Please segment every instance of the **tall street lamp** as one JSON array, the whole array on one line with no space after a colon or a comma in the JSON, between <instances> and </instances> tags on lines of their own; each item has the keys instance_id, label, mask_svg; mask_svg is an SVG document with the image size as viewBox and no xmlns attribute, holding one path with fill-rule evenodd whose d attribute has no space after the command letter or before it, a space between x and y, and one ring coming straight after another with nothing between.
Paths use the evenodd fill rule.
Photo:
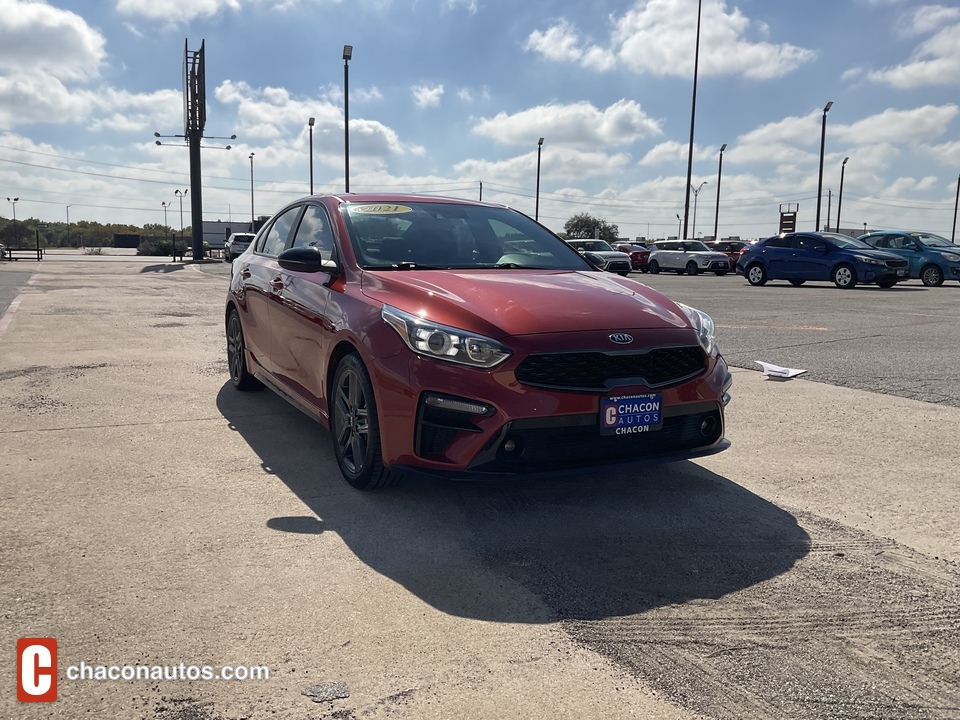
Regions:
<instances>
[{"instance_id":1,"label":"tall street lamp","mask_svg":"<svg viewBox=\"0 0 960 720\"><path fill-rule=\"evenodd\" d=\"M682 220L679 214L675 214L678 220L678 233L677 238L681 240L681 234Z\"/></svg>"},{"instance_id":2,"label":"tall street lamp","mask_svg":"<svg viewBox=\"0 0 960 720\"><path fill-rule=\"evenodd\" d=\"M538 152L537 175L536 192L535 215L535 220L538 221L539 205L540 183L541 159L541 154L544 138L540 137L538 141Z\"/></svg>"},{"instance_id":3,"label":"tall street lamp","mask_svg":"<svg viewBox=\"0 0 960 720\"><path fill-rule=\"evenodd\" d=\"M161 204L163 208L164 214L164 226L165 230L168 226L167 219L167 210L172 201L170 202L162 202Z\"/></svg>"},{"instance_id":4,"label":"tall street lamp","mask_svg":"<svg viewBox=\"0 0 960 720\"><path fill-rule=\"evenodd\" d=\"M66 238L67 246L70 247L70 229L69 208L73 205L66 205L66 211L67 229Z\"/></svg>"},{"instance_id":5,"label":"tall street lamp","mask_svg":"<svg viewBox=\"0 0 960 720\"><path fill-rule=\"evenodd\" d=\"M823 171L825 140L826 116L832 106L833 102L829 101L825 106L822 113L820 157L817 200L816 221L815 231L820 232L820 226L821 198L822 192Z\"/></svg>"},{"instance_id":6,"label":"tall street lamp","mask_svg":"<svg viewBox=\"0 0 960 720\"><path fill-rule=\"evenodd\" d=\"M719 212L720 194L722 171L722 166L723 154L728 144L724 143L721 147L719 153L718 177L717 188L716 206L715 213L715 222L713 238L715 241L718 240L718 224Z\"/></svg>"},{"instance_id":7,"label":"tall street lamp","mask_svg":"<svg viewBox=\"0 0 960 720\"><path fill-rule=\"evenodd\" d=\"M249 156L250 164L250 184L251 206L251 232L255 232L254 211L254 157L255 153L251 152Z\"/></svg>"},{"instance_id":8,"label":"tall street lamp","mask_svg":"<svg viewBox=\"0 0 960 720\"><path fill-rule=\"evenodd\" d=\"M845 157L842 163L841 172L841 177L838 201L838 212L836 224L836 232L840 233L840 220L841 216L842 202L844 179L845 167L850 157Z\"/></svg>"},{"instance_id":9,"label":"tall street lamp","mask_svg":"<svg viewBox=\"0 0 960 720\"><path fill-rule=\"evenodd\" d=\"M179 198L181 227L180 232L181 246L183 246L183 233L184 229L183 214L183 199L187 194L189 189L179 190L181 189L175 189L175 195ZM176 248L174 247L172 255L176 259Z\"/></svg>"},{"instance_id":10,"label":"tall street lamp","mask_svg":"<svg viewBox=\"0 0 960 720\"><path fill-rule=\"evenodd\" d=\"M955 200L955 210L953 220L952 230L951 237L951 242L954 242L956 231L958 206L960 206L960 176L958 176L956 197Z\"/></svg>"},{"instance_id":11,"label":"tall street lamp","mask_svg":"<svg viewBox=\"0 0 960 720\"><path fill-rule=\"evenodd\" d=\"M682 239L687 236L686 231L687 221L689 217L689 197L691 188L695 121L699 52L701 21L702 0L698 0L697 26L696 37L694 71L690 129L688 152L688 159L684 213L684 234Z\"/></svg>"},{"instance_id":12,"label":"tall street lamp","mask_svg":"<svg viewBox=\"0 0 960 720\"><path fill-rule=\"evenodd\" d=\"M704 185L708 184L708 181L704 181L694 190L691 185L690 189L694 194L694 205L693 222L691 232L691 237L696 237L696 225L697 203L698 196Z\"/></svg>"},{"instance_id":13,"label":"tall street lamp","mask_svg":"<svg viewBox=\"0 0 960 720\"><path fill-rule=\"evenodd\" d=\"M314 195L314 180L313 157L313 130L315 123L315 117L310 117L308 121L309 133L309 163L310 185L310 195Z\"/></svg>"},{"instance_id":14,"label":"tall street lamp","mask_svg":"<svg viewBox=\"0 0 960 720\"><path fill-rule=\"evenodd\" d=\"M10 202L12 206L13 214L13 220L16 221L16 204L19 200L19 197L15 197L13 198L7 197L8 202Z\"/></svg>"},{"instance_id":15,"label":"tall street lamp","mask_svg":"<svg viewBox=\"0 0 960 720\"><path fill-rule=\"evenodd\" d=\"M349 193L349 182L350 178L349 163L349 121L348 88L348 64L352 56L353 47L350 45L344 45L343 49L344 71L344 115L345 137L345 192Z\"/></svg>"}]
</instances>

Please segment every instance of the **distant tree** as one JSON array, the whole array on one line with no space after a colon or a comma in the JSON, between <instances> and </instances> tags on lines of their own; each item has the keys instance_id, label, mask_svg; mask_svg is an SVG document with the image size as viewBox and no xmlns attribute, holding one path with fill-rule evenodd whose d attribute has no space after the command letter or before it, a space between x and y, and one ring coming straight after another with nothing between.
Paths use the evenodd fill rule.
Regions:
<instances>
[{"instance_id":1,"label":"distant tree","mask_svg":"<svg viewBox=\"0 0 960 720\"><path fill-rule=\"evenodd\" d=\"M619 238L619 229L617 225L608 223L602 219L594 217L586 213L580 213L568 219L563 228L563 237L570 239L589 239L598 238L604 240L611 241Z\"/></svg>"}]
</instances>

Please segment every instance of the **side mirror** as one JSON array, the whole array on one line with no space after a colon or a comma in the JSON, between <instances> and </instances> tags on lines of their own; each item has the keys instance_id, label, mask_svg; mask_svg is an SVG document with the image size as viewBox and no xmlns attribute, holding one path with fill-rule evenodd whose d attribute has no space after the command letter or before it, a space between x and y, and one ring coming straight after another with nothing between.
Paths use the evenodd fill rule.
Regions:
<instances>
[{"instance_id":1,"label":"side mirror","mask_svg":"<svg viewBox=\"0 0 960 720\"><path fill-rule=\"evenodd\" d=\"M338 277L340 273L339 264L333 259L323 259L320 249L315 247L293 247L282 252L278 257L278 263L283 269L295 272L311 273L320 272L327 272L333 277Z\"/></svg>"}]
</instances>

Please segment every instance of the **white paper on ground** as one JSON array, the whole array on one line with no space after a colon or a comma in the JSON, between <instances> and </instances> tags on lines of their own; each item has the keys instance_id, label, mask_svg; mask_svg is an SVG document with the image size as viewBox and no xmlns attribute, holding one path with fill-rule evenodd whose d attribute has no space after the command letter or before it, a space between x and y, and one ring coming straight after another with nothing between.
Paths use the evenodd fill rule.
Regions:
<instances>
[{"instance_id":1,"label":"white paper on ground","mask_svg":"<svg viewBox=\"0 0 960 720\"><path fill-rule=\"evenodd\" d=\"M761 361L754 361L760 365L764 374L774 377L790 378L795 377L808 371L801 369L792 369Z\"/></svg>"}]
</instances>

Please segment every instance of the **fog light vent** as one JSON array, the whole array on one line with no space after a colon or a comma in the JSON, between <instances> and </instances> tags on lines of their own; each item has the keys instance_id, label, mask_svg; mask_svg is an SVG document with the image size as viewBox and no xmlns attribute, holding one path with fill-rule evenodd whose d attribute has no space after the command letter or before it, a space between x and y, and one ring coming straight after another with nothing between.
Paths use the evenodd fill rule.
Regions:
<instances>
[{"instance_id":1,"label":"fog light vent","mask_svg":"<svg viewBox=\"0 0 960 720\"><path fill-rule=\"evenodd\" d=\"M481 403L468 401L468 400L432 394L426 394L424 398L425 404L440 409L463 413L471 415L478 415L485 416L493 413L493 411L491 407Z\"/></svg>"}]
</instances>

